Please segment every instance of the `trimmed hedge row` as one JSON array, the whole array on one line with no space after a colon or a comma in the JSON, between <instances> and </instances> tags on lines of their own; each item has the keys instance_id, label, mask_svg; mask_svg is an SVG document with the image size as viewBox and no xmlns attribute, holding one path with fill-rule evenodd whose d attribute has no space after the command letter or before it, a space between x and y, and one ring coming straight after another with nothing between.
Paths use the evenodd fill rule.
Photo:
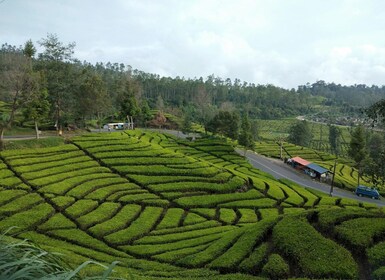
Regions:
<instances>
[{"instance_id":1,"label":"trimmed hedge row","mask_svg":"<svg viewBox=\"0 0 385 280\"><path fill-rule=\"evenodd\" d=\"M75 157L72 157L65 159L54 161L42 162L19 166L14 166L14 169L18 172L24 174L22 175L28 174L29 177L29 173L36 172L36 174L41 173L42 175L45 174L44 171L55 173L59 170L65 166L84 163L89 162L91 162L91 159L87 156L83 154Z\"/></svg>"},{"instance_id":2,"label":"trimmed hedge row","mask_svg":"<svg viewBox=\"0 0 385 280\"><path fill-rule=\"evenodd\" d=\"M241 215L240 219L239 219L238 223L253 223L257 222L258 219L256 214L255 210L251 209L246 209L240 208L242 209L238 209L238 210Z\"/></svg>"},{"instance_id":3,"label":"trimmed hedge row","mask_svg":"<svg viewBox=\"0 0 385 280\"><path fill-rule=\"evenodd\" d=\"M201 195L189 197L184 197L174 200L174 202L184 207L198 208L201 207L215 207L220 204L229 203L235 203L239 200L243 201L245 200L258 199L254 201L262 199L263 195L256 190L253 189L246 192L232 193L225 194L207 195ZM273 202L276 203L276 201Z\"/></svg>"},{"instance_id":4,"label":"trimmed hedge row","mask_svg":"<svg viewBox=\"0 0 385 280\"><path fill-rule=\"evenodd\" d=\"M140 214L141 210L141 206L134 204L130 205L125 205L115 216L108 220L98 224L94 226L89 229L92 233L100 237L107 235L114 232L125 228Z\"/></svg>"},{"instance_id":5,"label":"trimmed hedge row","mask_svg":"<svg viewBox=\"0 0 385 280\"><path fill-rule=\"evenodd\" d=\"M128 178L138 182L143 185L156 184L172 183L184 181L182 182L218 182L216 183L226 182L233 176L232 174L226 171L224 171L219 173L212 177L190 176L172 176L168 175L164 176L158 176L136 175L127 175Z\"/></svg>"},{"instance_id":6,"label":"trimmed hedge row","mask_svg":"<svg viewBox=\"0 0 385 280\"><path fill-rule=\"evenodd\" d=\"M173 228L178 226L184 213L184 210L179 208L169 208L171 209L167 209L167 211L161 222L158 225L156 229L158 230L161 229L169 228Z\"/></svg>"},{"instance_id":7,"label":"trimmed hedge row","mask_svg":"<svg viewBox=\"0 0 385 280\"><path fill-rule=\"evenodd\" d=\"M35 193L30 193L32 194L27 194L19 197L0 207L0 217L3 216L8 216L19 211L23 211L32 207L35 205L39 204L44 202L44 201L41 197L41 196Z\"/></svg>"},{"instance_id":8,"label":"trimmed hedge row","mask_svg":"<svg viewBox=\"0 0 385 280\"><path fill-rule=\"evenodd\" d=\"M234 230L225 234L224 236L217 240L213 242L204 250L195 254L189 255L177 261L177 264L185 265L189 267L199 267L208 263L211 262L230 248L240 237L244 233L245 229L241 228L240 229ZM211 267L211 265L208 266Z\"/></svg>"},{"instance_id":9,"label":"trimmed hedge row","mask_svg":"<svg viewBox=\"0 0 385 280\"><path fill-rule=\"evenodd\" d=\"M266 243L263 243L252 251L250 255L242 261L239 265L240 270L244 272L256 274L262 267L262 266L266 261L267 256L269 247L269 245L266 241Z\"/></svg>"},{"instance_id":10,"label":"trimmed hedge row","mask_svg":"<svg viewBox=\"0 0 385 280\"><path fill-rule=\"evenodd\" d=\"M271 255L270 255L267 262L263 268L262 270L262 274L266 276L270 279L283 279L288 277L290 272L290 270L289 266L281 256L277 254L273 254Z\"/></svg>"},{"instance_id":11,"label":"trimmed hedge row","mask_svg":"<svg viewBox=\"0 0 385 280\"><path fill-rule=\"evenodd\" d=\"M91 226L109 219L110 217L114 216L114 215L120 207L120 204L116 203L108 202L106 202L102 204L97 208L91 212L78 218L77 221L83 226L87 228Z\"/></svg>"},{"instance_id":12,"label":"trimmed hedge row","mask_svg":"<svg viewBox=\"0 0 385 280\"><path fill-rule=\"evenodd\" d=\"M315 203L319 199L316 195L311 192L310 192L305 188L289 180L285 179L280 179L281 182L287 185L287 186L291 188L303 197L305 197L307 200L303 206L306 207L313 207Z\"/></svg>"},{"instance_id":13,"label":"trimmed hedge row","mask_svg":"<svg viewBox=\"0 0 385 280\"><path fill-rule=\"evenodd\" d=\"M274 245L292 261L296 263L303 276L314 278L327 278L354 279L358 278L358 268L350 252L333 241L325 238L318 232L305 220L297 217L286 216L274 227L272 236Z\"/></svg>"},{"instance_id":14,"label":"trimmed hedge row","mask_svg":"<svg viewBox=\"0 0 385 280\"><path fill-rule=\"evenodd\" d=\"M181 233L191 231L221 226L219 222L215 220L207 220L209 221L205 221L198 223L190 225L185 225L177 227L171 228L162 229L154 230L153 231L148 234L152 236L157 235L163 235L168 234Z\"/></svg>"},{"instance_id":15,"label":"trimmed hedge row","mask_svg":"<svg viewBox=\"0 0 385 280\"><path fill-rule=\"evenodd\" d=\"M98 207L98 202L93 200L89 200L83 199L84 200L79 200L77 201L69 207L65 209L65 212L69 215L75 218L79 217L88 213L92 211Z\"/></svg>"},{"instance_id":16,"label":"trimmed hedge row","mask_svg":"<svg viewBox=\"0 0 385 280\"><path fill-rule=\"evenodd\" d=\"M260 222L255 225L245 227L243 233L237 241L223 254L210 263L209 267L216 269L235 270L238 265L251 253L256 244L260 243L269 230L270 230L276 222L273 220L265 220Z\"/></svg>"},{"instance_id":17,"label":"trimmed hedge row","mask_svg":"<svg viewBox=\"0 0 385 280\"><path fill-rule=\"evenodd\" d=\"M241 200L235 201L219 204L220 207L231 208L236 208L240 207L247 208L269 208L274 207L277 203L277 201L269 198L258 198L260 199L250 200L252 199L246 200Z\"/></svg>"},{"instance_id":18,"label":"trimmed hedge row","mask_svg":"<svg viewBox=\"0 0 385 280\"><path fill-rule=\"evenodd\" d=\"M318 223L321 228L326 231L334 228L334 225L352 219L362 217L375 217L379 215L379 213L373 212L368 211L362 208L341 208L335 209L324 209L321 211L318 210Z\"/></svg>"},{"instance_id":19,"label":"trimmed hedge row","mask_svg":"<svg viewBox=\"0 0 385 280\"><path fill-rule=\"evenodd\" d=\"M342 224L335 227L335 230L339 238L350 244L354 247L360 248L362 250L372 245L376 237L383 236L385 233L385 218L358 218L343 222Z\"/></svg>"},{"instance_id":20,"label":"trimmed hedge row","mask_svg":"<svg viewBox=\"0 0 385 280\"><path fill-rule=\"evenodd\" d=\"M187 231L176 233L165 234L159 235L149 235L135 241L134 244L155 244L168 243L183 240L190 239L195 237L199 237L217 233L231 231L238 227L232 226L216 226L212 227Z\"/></svg>"},{"instance_id":21,"label":"trimmed hedge row","mask_svg":"<svg viewBox=\"0 0 385 280\"><path fill-rule=\"evenodd\" d=\"M54 209L50 205L45 203L40 204L35 206L27 210L18 212L10 216L1 219L0 228L0 232L3 232L13 227L11 231L13 233L15 233L27 230L36 226L47 220L54 212ZM17 225L17 227L13 226Z\"/></svg>"},{"instance_id":22,"label":"trimmed hedge row","mask_svg":"<svg viewBox=\"0 0 385 280\"><path fill-rule=\"evenodd\" d=\"M238 177L233 177L227 182L220 184L216 183L202 182L188 182L168 183L156 185L149 185L148 187L152 190L156 192L181 191L185 191L189 192L193 191L205 191L217 193L233 192L245 184L244 180Z\"/></svg>"},{"instance_id":23,"label":"trimmed hedge row","mask_svg":"<svg viewBox=\"0 0 385 280\"><path fill-rule=\"evenodd\" d=\"M47 231L59 229L70 228L76 228L76 224L67 218L62 214L60 213L56 213L56 214L49 219L49 220L42 224L38 226L38 229L43 231Z\"/></svg>"},{"instance_id":24,"label":"trimmed hedge row","mask_svg":"<svg viewBox=\"0 0 385 280\"><path fill-rule=\"evenodd\" d=\"M160 217L164 209L157 207L153 207L149 206L144 209L141 213L139 217L135 220L126 228L106 236L105 237L106 240L114 244L121 245L132 241L143 236L149 232L153 228Z\"/></svg>"},{"instance_id":25,"label":"trimmed hedge row","mask_svg":"<svg viewBox=\"0 0 385 280\"><path fill-rule=\"evenodd\" d=\"M220 220L221 220L229 224L233 223L236 219L237 217L236 212L232 209L220 208L220 217L219 215Z\"/></svg>"},{"instance_id":26,"label":"trimmed hedge row","mask_svg":"<svg viewBox=\"0 0 385 280\"><path fill-rule=\"evenodd\" d=\"M53 175L51 175L48 177L41 177L36 179L30 180L28 182L37 187L41 186L45 186L51 184L55 184L67 180L71 181L72 180L76 180L78 179L73 177L76 177L85 175L96 176L102 176L99 174L104 173L110 173L112 172L108 169L103 167L88 167L90 168L85 168L78 170L68 171Z\"/></svg>"},{"instance_id":27,"label":"trimmed hedge row","mask_svg":"<svg viewBox=\"0 0 385 280\"><path fill-rule=\"evenodd\" d=\"M117 175L111 173L105 168L100 169L96 169L103 172L96 173L92 172L78 175L74 175L73 177L62 175L58 178L58 176L54 176L48 177L44 180L48 183L39 188L39 192L56 194L59 195L63 195L78 185L85 183L89 181L93 181L99 179L111 178L112 179L117 178ZM43 182L40 178L39 182ZM34 182L37 182L35 179Z\"/></svg>"},{"instance_id":28,"label":"trimmed hedge row","mask_svg":"<svg viewBox=\"0 0 385 280\"><path fill-rule=\"evenodd\" d=\"M172 252L179 249L190 248L195 246L204 245L212 242L222 237L226 233L218 233L199 237L193 238L186 240L179 241L160 244L142 245L137 245L121 246L122 249L127 252L132 254L144 256L150 256L159 254L167 252Z\"/></svg>"},{"instance_id":29,"label":"trimmed hedge row","mask_svg":"<svg viewBox=\"0 0 385 280\"><path fill-rule=\"evenodd\" d=\"M84 170L88 168L95 168L100 166L97 162L90 160L88 160L83 162L60 166L49 168L43 169L43 170L28 172L22 173L22 176L28 180L32 180L40 178L44 178L48 176L60 174L67 174L68 172L75 171Z\"/></svg>"}]
</instances>

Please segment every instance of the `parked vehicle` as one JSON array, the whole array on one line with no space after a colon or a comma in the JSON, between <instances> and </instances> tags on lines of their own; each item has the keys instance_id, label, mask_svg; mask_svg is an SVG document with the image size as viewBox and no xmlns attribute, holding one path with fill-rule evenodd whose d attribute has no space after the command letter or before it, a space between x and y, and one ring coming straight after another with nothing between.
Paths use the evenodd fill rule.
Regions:
<instances>
[{"instance_id":1,"label":"parked vehicle","mask_svg":"<svg viewBox=\"0 0 385 280\"><path fill-rule=\"evenodd\" d=\"M356 188L355 193L356 195L361 196L365 196L369 197L373 199L380 199L380 197L379 193L375 188L371 188L363 185L360 185Z\"/></svg>"}]
</instances>

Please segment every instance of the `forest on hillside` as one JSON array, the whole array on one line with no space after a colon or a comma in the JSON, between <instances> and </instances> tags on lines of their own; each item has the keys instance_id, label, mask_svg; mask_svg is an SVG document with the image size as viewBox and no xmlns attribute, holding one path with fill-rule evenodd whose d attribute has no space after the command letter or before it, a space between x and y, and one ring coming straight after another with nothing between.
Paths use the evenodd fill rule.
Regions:
<instances>
[{"instance_id":1,"label":"forest on hillside","mask_svg":"<svg viewBox=\"0 0 385 280\"><path fill-rule=\"evenodd\" d=\"M20 125L33 123L42 125L46 128L86 127L88 121L93 120L100 126L103 122L117 120L123 121L127 115L133 116L137 124L143 125L152 118L149 110L154 109L181 117L189 116L190 120L206 126L219 111L235 112L241 115L247 114L251 119L276 119L302 115L320 116L322 121L335 122L337 116L358 117L362 112L362 108L369 106L385 97L385 86L352 85L348 86L320 81L311 84L299 85L297 89L286 89L269 84L264 85L245 82L238 79L232 80L211 75L205 78L164 77L134 69L129 65L122 63L101 63L92 64L86 61L81 62L74 55L76 43L62 43L55 34L49 34L37 42L43 51L38 54L34 43L30 40L23 46L16 47L6 43L2 44L0 51L0 78L1 135L13 123Z\"/></svg>"}]
</instances>

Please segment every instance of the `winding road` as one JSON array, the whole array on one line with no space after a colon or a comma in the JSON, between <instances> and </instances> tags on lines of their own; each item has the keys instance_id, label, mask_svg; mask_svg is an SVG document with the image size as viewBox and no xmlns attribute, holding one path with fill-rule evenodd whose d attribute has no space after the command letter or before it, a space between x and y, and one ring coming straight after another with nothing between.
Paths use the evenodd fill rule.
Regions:
<instances>
[{"instance_id":1,"label":"winding road","mask_svg":"<svg viewBox=\"0 0 385 280\"><path fill-rule=\"evenodd\" d=\"M246 156L247 159L253 167L254 167L270 174L277 179L285 178L305 187L313 189L329 194L330 190L330 185L316 181L285 164L282 161L262 156L250 151L247 151ZM374 200L370 198L364 197L359 197L352 192L348 191L335 187L333 189L333 196L335 197L348 198L357 200L363 202L373 203L381 207L385 206L385 201L381 200ZM239 154L244 155L244 151L240 149L235 149Z\"/></svg>"}]
</instances>

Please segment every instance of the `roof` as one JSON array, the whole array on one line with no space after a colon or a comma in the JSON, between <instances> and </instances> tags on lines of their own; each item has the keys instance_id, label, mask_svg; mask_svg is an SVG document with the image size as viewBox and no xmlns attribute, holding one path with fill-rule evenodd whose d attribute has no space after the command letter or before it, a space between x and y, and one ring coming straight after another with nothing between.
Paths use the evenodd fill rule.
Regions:
<instances>
[{"instance_id":1,"label":"roof","mask_svg":"<svg viewBox=\"0 0 385 280\"><path fill-rule=\"evenodd\" d=\"M306 166L310 164L311 163L305 160L300 157L295 157L291 159L291 160L296 162L304 166Z\"/></svg>"},{"instance_id":2,"label":"roof","mask_svg":"<svg viewBox=\"0 0 385 280\"><path fill-rule=\"evenodd\" d=\"M322 167L314 163L311 163L306 166L307 167L315 171L320 174L323 174L329 172L329 170Z\"/></svg>"}]
</instances>

